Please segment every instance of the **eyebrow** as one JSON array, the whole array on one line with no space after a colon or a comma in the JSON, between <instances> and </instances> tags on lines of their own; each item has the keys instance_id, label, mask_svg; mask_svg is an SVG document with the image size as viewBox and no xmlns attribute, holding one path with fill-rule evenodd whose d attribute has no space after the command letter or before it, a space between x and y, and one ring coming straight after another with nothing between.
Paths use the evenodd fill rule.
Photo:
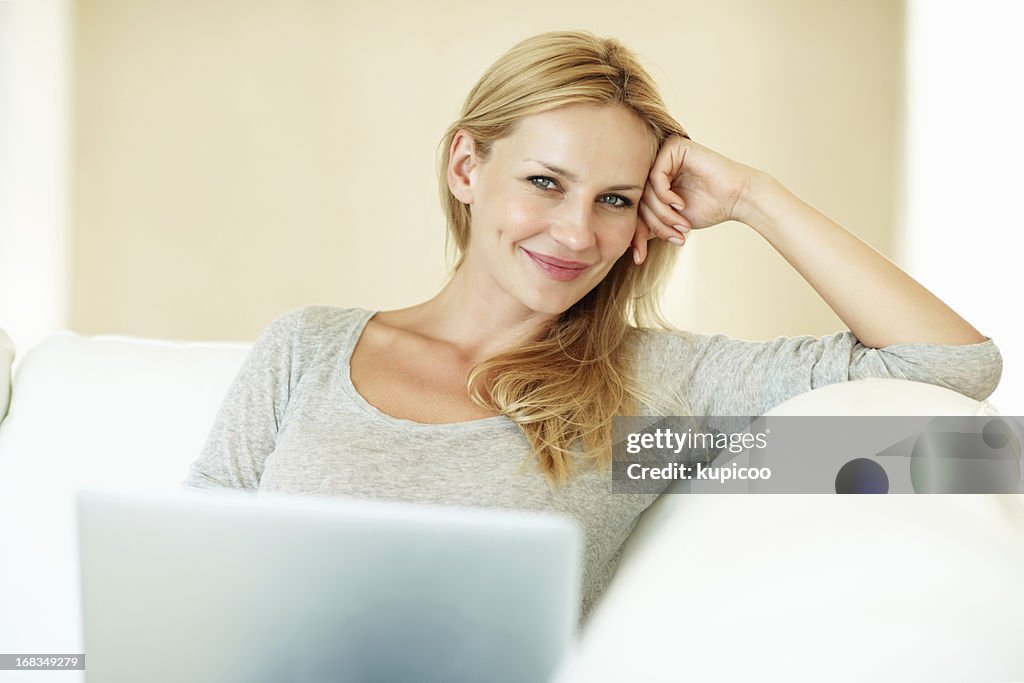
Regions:
<instances>
[{"instance_id":1,"label":"eyebrow","mask_svg":"<svg viewBox=\"0 0 1024 683\"><path fill-rule=\"evenodd\" d=\"M542 166L552 173L562 176L571 182L579 182L579 178L575 175L564 169L542 161L533 159L526 159L526 161L536 163ZM642 190L642 187L635 185L617 185L606 188L606 191L637 190Z\"/></svg>"}]
</instances>

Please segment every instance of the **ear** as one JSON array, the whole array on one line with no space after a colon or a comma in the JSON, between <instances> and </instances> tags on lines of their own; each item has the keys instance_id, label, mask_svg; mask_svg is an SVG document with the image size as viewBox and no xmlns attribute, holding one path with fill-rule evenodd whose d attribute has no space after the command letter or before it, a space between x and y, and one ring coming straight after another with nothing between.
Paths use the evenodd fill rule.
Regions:
<instances>
[{"instance_id":1,"label":"ear","mask_svg":"<svg viewBox=\"0 0 1024 683\"><path fill-rule=\"evenodd\" d=\"M469 205L473 203L473 186L476 179L476 171L478 164L478 160L475 149L475 142L468 132L460 128L454 135L449 152L449 160L447 172L447 180L449 188L453 196L462 203Z\"/></svg>"}]
</instances>

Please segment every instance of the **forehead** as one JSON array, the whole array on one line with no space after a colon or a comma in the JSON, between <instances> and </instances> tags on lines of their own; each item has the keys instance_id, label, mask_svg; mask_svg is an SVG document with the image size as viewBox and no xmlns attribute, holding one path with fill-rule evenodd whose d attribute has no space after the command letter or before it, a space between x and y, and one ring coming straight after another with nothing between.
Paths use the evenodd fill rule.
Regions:
<instances>
[{"instance_id":1,"label":"forehead","mask_svg":"<svg viewBox=\"0 0 1024 683\"><path fill-rule=\"evenodd\" d=\"M512 133L494 143L493 152L509 163L519 163L531 159L563 168L585 180L616 182L628 180L635 183L645 178L653 162L651 133L636 115L621 106L604 106L573 104L523 118Z\"/></svg>"}]
</instances>

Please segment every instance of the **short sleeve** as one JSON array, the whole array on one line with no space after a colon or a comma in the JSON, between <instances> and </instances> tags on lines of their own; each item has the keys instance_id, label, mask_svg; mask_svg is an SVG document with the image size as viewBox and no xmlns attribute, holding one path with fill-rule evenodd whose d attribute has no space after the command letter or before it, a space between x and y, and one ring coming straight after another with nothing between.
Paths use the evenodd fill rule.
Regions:
<instances>
[{"instance_id":1,"label":"short sleeve","mask_svg":"<svg viewBox=\"0 0 1024 683\"><path fill-rule=\"evenodd\" d=\"M903 379L942 386L978 400L986 399L997 387L1002 371L1002 356L992 340L966 345L922 344L899 344L877 349L864 346L850 330L818 338L810 336L784 337L759 342L740 340L721 335L703 335L683 333L649 332L642 337L648 375L653 381L672 382L682 385L694 415L760 415L792 397L829 384L872 377Z\"/></svg>"},{"instance_id":2,"label":"short sleeve","mask_svg":"<svg viewBox=\"0 0 1024 683\"><path fill-rule=\"evenodd\" d=\"M192 465L184 486L210 489L223 488L253 490L258 488L265 460L274 451L278 433L296 377L296 352L305 309L298 309L276 319L262 331L235 378L220 408L200 456Z\"/></svg>"}]
</instances>

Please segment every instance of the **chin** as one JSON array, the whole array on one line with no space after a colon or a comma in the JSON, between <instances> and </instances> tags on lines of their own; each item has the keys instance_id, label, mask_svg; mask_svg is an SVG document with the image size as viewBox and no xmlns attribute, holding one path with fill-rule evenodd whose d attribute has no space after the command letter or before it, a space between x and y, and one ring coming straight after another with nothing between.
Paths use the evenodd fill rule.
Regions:
<instances>
[{"instance_id":1,"label":"chin","mask_svg":"<svg viewBox=\"0 0 1024 683\"><path fill-rule=\"evenodd\" d=\"M540 314L554 316L560 316L585 297L587 292L583 292L578 296L562 297L548 296L538 296L533 301L525 302L530 309Z\"/></svg>"}]
</instances>

